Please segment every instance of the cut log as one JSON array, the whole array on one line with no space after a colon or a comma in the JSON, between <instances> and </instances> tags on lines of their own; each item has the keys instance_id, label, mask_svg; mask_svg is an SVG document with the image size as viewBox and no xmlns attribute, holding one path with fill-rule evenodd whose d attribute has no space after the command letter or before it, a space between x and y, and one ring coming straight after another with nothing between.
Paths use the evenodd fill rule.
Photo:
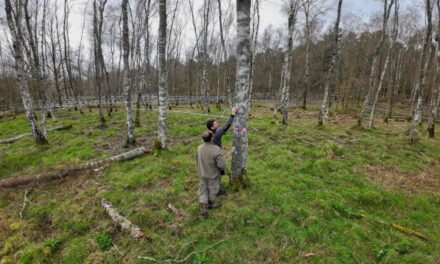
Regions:
<instances>
[{"instance_id":1,"label":"cut log","mask_svg":"<svg viewBox=\"0 0 440 264\"><path fill-rule=\"evenodd\" d=\"M1 140L0 139L0 143L7 144L12 143L20 139L25 137L32 136L32 133L27 133L23 134L13 137ZM47 132L56 131L71 129L72 127L71 123L70 125L66 125L54 128L48 129Z\"/></svg>"},{"instance_id":2,"label":"cut log","mask_svg":"<svg viewBox=\"0 0 440 264\"><path fill-rule=\"evenodd\" d=\"M114 208L110 202L104 199L102 199L101 204L104 208L107 213L111 218L114 223L124 231L130 234L130 236L139 241L144 241L146 240L152 242L151 238L147 236L144 232L142 232L140 228L125 217L120 214L116 208Z\"/></svg>"},{"instance_id":3,"label":"cut log","mask_svg":"<svg viewBox=\"0 0 440 264\"><path fill-rule=\"evenodd\" d=\"M92 169L99 168L114 162L125 161L142 155L149 152L143 147L141 147L103 160L94 162L90 162L80 165L69 168L42 173L35 175L27 175L17 176L6 179L0 181L0 188L10 188L27 184L32 183L37 183L46 182L59 179L62 179L68 176L75 175L79 172Z\"/></svg>"}]
</instances>

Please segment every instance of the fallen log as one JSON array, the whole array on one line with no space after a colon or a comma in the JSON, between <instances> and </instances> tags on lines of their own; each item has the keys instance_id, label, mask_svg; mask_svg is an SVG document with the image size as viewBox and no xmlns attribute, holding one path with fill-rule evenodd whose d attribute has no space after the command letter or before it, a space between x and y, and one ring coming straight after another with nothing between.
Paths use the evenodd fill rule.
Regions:
<instances>
[{"instance_id":1,"label":"fallen log","mask_svg":"<svg viewBox=\"0 0 440 264\"><path fill-rule=\"evenodd\" d=\"M149 237L143 232L141 230L138 226L134 224L128 219L120 214L116 208L114 208L110 202L102 198L101 203L107 213L111 218L114 223L124 231L130 234L130 236L139 241L144 241L146 240L151 242L152 241L150 237Z\"/></svg>"},{"instance_id":2,"label":"fallen log","mask_svg":"<svg viewBox=\"0 0 440 264\"><path fill-rule=\"evenodd\" d=\"M26 133L24 134L23 134L13 137L1 140L0 139L0 143L7 144L13 143L14 142L20 139L25 137L32 136L32 133ZM66 125L54 128L48 129L47 132L56 131L71 129L72 127L71 123L70 125Z\"/></svg>"},{"instance_id":3,"label":"fallen log","mask_svg":"<svg viewBox=\"0 0 440 264\"><path fill-rule=\"evenodd\" d=\"M0 188L10 188L27 184L34 183L38 183L51 181L64 178L68 176L74 175L81 171L90 170L102 167L114 162L125 161L142 155L149 152L143 147L141 147L103 160L91 162L75 166L69 168L42 173L35 175L27 175L17 176L5 179L0 181Z\"/></svg>"}]
</instances>

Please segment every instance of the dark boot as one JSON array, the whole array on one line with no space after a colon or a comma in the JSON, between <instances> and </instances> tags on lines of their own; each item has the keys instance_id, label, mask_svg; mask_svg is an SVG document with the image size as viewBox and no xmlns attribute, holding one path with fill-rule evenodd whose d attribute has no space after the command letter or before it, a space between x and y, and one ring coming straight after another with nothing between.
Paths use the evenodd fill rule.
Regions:
<instances>
[{"instance_id":1,"label":"dark boot","mask_svg":"<svg viewBox=\"0 0 440 264\"><path fill-rule=\"evenodd\" d=\"M224 189L222 188L221 187L217 194L217 196L225 195L226 193Z\"/></svg>"},{"instance_id":2,"label":"dark boot","mask_svg":"<svg viewBox=\"0 0 440 264\"><path fill-rule=\"evenodd\" d=\"M208 204L206 203L200 203L200 211L199 218L204 219L208 218Z\"/></svg>"},{"instance_id":3,"label":"dark boot","mask_svg":"<svg viewBox=\"0 0 440 264\"><path fill-rule=\"evenodd\" d=\"M215 202L209 201L208 204L208 209L217 209L221 208L221 203L219 202Z\"/></svg>"}]
</instances>

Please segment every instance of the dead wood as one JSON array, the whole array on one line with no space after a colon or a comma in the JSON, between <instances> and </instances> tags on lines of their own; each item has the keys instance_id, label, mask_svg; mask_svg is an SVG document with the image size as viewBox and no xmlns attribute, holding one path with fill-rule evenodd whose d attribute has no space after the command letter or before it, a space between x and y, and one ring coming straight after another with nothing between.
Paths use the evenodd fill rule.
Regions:
<instances>
[{"instance_id":1,"label":"dead wood","mask_svg":"<svg viewBox=\"0 0 440 264\"><path fill-rule=\"evenodd\" d=\"M7 144L13 143L16 141L25 137L32 136L32 133L27 133L23 134L9 138L1 140L0 139L0 143ZM50 129L47 130L47 132L64 130L71 129L72 127L71 123L70 125L66 125Z\"/></svg>"},{"instance_id":2,"label":"dead wood","mask_svg":"<svg viewBox=\"0 0 440 264\"><path fill-rule=\"evenodd\" d=\"M114 208L112 204L108 201L102 198L101 203L107 213L111 218L114 224L115 224L119 227L124 231L130 234L130 236L139 241L144 241L146 240L151 242L151 238L147 236L144 232L142 232L140 228L125 217L120 214L116 208Z\"/></svg>"},{"instance_id":3,"label":"dead wood","mask_svg":"<svg viewBox=\"0 0 440 264\"><path fill-rule=\"evenodd\" d=\"M27 184L34 183L38 183L51 181L64 178L68 176L75 175L82 171L91 170L103 167L111 163L115 162L124 161L149 153L144 147L141 147L103 160L85 163L85 164L75 166L68 168L46 172L38 174L26 175L17 176L6 179L0 181L0 188L10 188Z\"/></svg>"}]
</instances>

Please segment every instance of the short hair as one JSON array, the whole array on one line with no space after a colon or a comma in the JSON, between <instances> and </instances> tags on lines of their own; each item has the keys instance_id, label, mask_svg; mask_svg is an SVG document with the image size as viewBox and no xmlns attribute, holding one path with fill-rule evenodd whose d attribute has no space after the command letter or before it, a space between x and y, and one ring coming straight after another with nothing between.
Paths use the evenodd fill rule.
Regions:
<instances>
[{"instance_id":1,"label":"short hair","mask_svg":"<svg viewBox=\"0 0 440 264\"><path fill-rule=\"evenodd\" d=\"M207 127L210 131L212 127L215 121L216 120L210 119L212 120L208 120L206 124Z\"/></svg>"},{"instance_id":2,"label":"short hair","mask_svg":"<svg viewBox=\"0 0 440 264\"><path fill-rule=\"evenodd\" d=\"M206 142L211 142L213 137L213 134L211 130L206 130L208 131L204 131L202 134L202 137L205 143Z\"/></svg>"}]
</instances>

